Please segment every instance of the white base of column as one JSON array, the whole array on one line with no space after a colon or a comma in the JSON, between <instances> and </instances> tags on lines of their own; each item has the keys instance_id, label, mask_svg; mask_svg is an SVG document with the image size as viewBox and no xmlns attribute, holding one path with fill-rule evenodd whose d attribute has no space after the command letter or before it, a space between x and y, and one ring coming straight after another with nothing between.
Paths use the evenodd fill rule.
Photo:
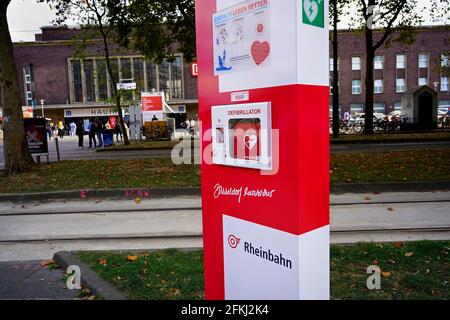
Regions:
<instances>
[{"instance_id":1,"label":"white base of column","mask_svg":"<svg viewBox=\"0 0 450 320\"><path fill-rule=\"evenodd\" d=\"M250 222L224 215L223 222L225 298L229 300L244 300L249 299L266 300L329 299L329 225L299 236L263 226Z\"/></svg>"}]
</instances>

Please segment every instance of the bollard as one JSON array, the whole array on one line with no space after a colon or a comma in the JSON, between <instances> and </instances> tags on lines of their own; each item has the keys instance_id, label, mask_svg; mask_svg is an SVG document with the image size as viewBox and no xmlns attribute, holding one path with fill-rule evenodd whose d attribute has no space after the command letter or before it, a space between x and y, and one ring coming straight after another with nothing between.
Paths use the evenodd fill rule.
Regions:
<instances>
[{"instance_id":1,"label":"bollard","mask_svg":"<svg viewBox=\"0 0 450 320\"><path fill-rule=\"evenodd\" d=\"M57 156L57 160L58 162L62 161L60 159L59 144L59 138L55 137L56 148Z\"/></svg>"}]
</instances>

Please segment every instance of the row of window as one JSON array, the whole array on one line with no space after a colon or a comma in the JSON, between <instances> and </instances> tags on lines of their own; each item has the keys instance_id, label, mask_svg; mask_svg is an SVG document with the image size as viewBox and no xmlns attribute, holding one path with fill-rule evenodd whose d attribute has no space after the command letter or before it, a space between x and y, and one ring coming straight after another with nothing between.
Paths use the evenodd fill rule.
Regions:
<instances>
[{"instance_id":1,"label":"row of window","mask_svg":"<svg viewBox=\"0 0 450 320\"><path fill-rule=\"evenodd\" d=\"M419 69L429 69L429 53L418 53L418 63ZM402 93L406 91L406 82L405 75L400 76L397 71L396 83L396 93ZM396 54L396 71L406 69L406 63L407 59L405 54ZM440 91L444 92L449 91L449 78L447 74L441 74ZM384 70L384 55L376 55L374 61L374 70ZM352 56L352 71L361 71L361 56ZM443 53L441 56L441 68L450 68L450 53ZM352 82L352 94L361 94L361 80L355 79ZM383 79L375 79L375 93L383 93ZM418 75L418 85L429 85L428 76ZM330 58L330 71L334 71L334 59ZM339 59L338 61L338 70L339 68Z\"/></svg>"},{"instance_id":2,"label":"row of window","mask_svg":"<svg viewBox=\"0 0 450 320\"><path fill-rule=\"evenodd\" d=\"M429 68L429 53L418 53L418 67L422 69ZM406 54L396 54L396 69L406 69L407 63ZM380 70L384 69L384 55L376 55L374 59L374 70ZM362 63L361 60L361 56L352 56L352 71L360 71ZM449 67L449 53L443 53L441 56L441 67ZM334 71L334 60L332 57L330 60L330 71ZM339 67L339 60L338 62L338 69Z\"/></svg>"},{"instance_id":3,"label":"row of window","mask_svg":"<svg viewBox=\"0 0 450 320\"><path fill-rule=\"evenodd\" d=\"M402 78L396 78L396 93L402 93L406 92L407 88L406 83L406 79ZM383 79L374 79L374 94L380 94L384 92L384 83ZM355 95L361 94L361 80L355 79L357 80L352 80L352 94ZM449 77L441 77L440 88L442 92L449 91ZM418 85L428 85L428 78L419 78L419 82Z\"/></svg>"},{"instance_id":4,"label":"row of window","mask_svg":"<svg viewBox=\"0 0 450 320\"><path fill-rule=\"evenodd\" d=\"M175 56L174 61L164 60L162 64L157 65L145 60L140 56L134 57L115 57L111 59L111 65L113 77L118 81L123 82L132 82L136 83L136 91L127 91L123 98L124 101L140 100L139 92L148 92L153 90L162 91L166 94L167 99L184 99L183 72L183 64L181 56ZM106 61L101 58L89 58L84 60L78 59L73 59L69 60L70 80L70 92L71 102L101 102L113 97L113 86L118 86L110 78L107 71Z\"/></svg>"}]
</instances>

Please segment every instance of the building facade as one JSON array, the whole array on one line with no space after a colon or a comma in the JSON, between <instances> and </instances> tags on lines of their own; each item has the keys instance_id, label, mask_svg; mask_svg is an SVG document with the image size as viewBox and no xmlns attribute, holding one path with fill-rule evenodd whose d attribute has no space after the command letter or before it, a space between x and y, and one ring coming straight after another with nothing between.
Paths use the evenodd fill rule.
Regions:
<instances>
[{"instance_id":1,"label":"building facade","mask_svg":"<svg viewBox=\"0 0 450 320\"><path fill-rule=\"evenodd\" d=\"M439 104L441 108L450 107L449 77L448 68L450 64L450 28L446 26L428 27L418 28L412 44L406 45L399 42L393 42L387 47L382 46L377 50L374 65L374 112L386 114L395 110L401 110L401 96L420 85L428 85L438 93ZM338 51L339 89L341 114L346 111L353 113L363 113L365 98L365 73L366 69L365 60L365 40L363 34L356 34L350 31L341 31L338 35L339 46ZM332 87L333 63L333 56L332 47L330 42L330 87ZM332 97L330 89L330 115L332 107ZM381 35L375 32L374 37L376 41Z\"/></svg>"},{"instance_id":2,"label":"building facade","mask_svg":"<svg viewBox=\"0 0 450 320\"><path fill-rule=\"evenodd\" d=\"M101 41L89 41L82 45L80 41L72 40L79 34L80 30L76 28L42 27L42 34L37 34L35 42L23 42L14 44L14 51L19 81L21 85L22 102L24 106L34 106L35 116L44 116L55 121L63 118L67 123L75 118L101 117L105 118L117 115L112 98L112 86L116 86L108 76ZM127 92L122 98L126 118L129 104L140 103L140 92L164 91L168 106L167 113L177 119L179 123L187 119L196 119L198 107L197 90L197 77L191 73L191 64L184 62L182 54L177 54L173 61L164 60L160 65L145 60L141 54L113 47L111 54L112 67L115 78L125 82L136 82L136 90Z\"/></svg>"}]
</instances>

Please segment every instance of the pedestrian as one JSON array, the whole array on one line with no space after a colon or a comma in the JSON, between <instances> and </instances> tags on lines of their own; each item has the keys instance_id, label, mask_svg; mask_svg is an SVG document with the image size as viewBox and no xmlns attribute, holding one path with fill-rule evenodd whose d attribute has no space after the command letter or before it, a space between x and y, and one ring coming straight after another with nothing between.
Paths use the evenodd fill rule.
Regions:
<instances>
[{"instance_id":1,"label":"pedestrian","mask_svg":"<svg viewBox=\"0 0 450 320\"><path fill-rule=\"evenodd\" d=\"M58 131L58 134L61 139L63 139L64 135L64 125L61 119L59 119L57 127Z\"/></svg>"},{"instance_id":2,"label":"pedestrian","mask_svg":"<svg viewBox=\"0 0 450 320\"><path fill-rule=\"evenodd\" d=\"M73 137L77 134L76 133L77 125L72 121L69 126L70 128L70 136Z\"/></svg>"},{"instance_id":3,"label":"pedestrian","mask_svg":"<svg viewBox=\"0 0 450 320\"><path fill-rule=\"evenodd\" d=\"M158 121L158 117L157 119L156 115L153 115L153 117L151 121Z\"/></svg>"},{"instance_id":4,"label":"pedestrian","mask_svg":"<svg viewBox=\"0 0 450 320\"><path fill-rule=\"evenodd\" d=\"M116 141L119 142L119 135L120 137L120 141L124 140L123 139L122 127L121 127L120 123L117 123L114 129L114 132L116 136Z\"/></svg>"},{"instance_id":5,"label":"pedestrian","mask_svg":"<svg viewBox=\"0 0 450 320\"><path fill-rule=\"evenodd\" d=\"M51 130L52 134L55 139L58 137L58 132L57 125L56 125L52 123L51 124Z\"/></svg>"},{"instance_id":6,"label":"pedestrian","mask_svg":"<svg viewBox=\"0 0 450 320\"><path fill-rule=\"evenodd\" d=\"M105 130L111 130L111 126L109 121L108 121L105 126Z\"/></svg>"},{"instance_id":7,"label":"pedestrian","mask_svg":"<svg viewBox=\"0 0 450 320\"><path fill-rule=\"evenodd\" d=\"M51 142L52 136L52 128L51 130L53 123L51 123L47 122L46 125L46 129L48 136L48 138Z\"/></svg>"},{"instance_id":8,"label":"pedestrian","mask_svg":"<svg viewBox=\"0 0 450 320\"><path fill-rule=\"evenodd\" d=\"M80 149L83 149L84 137L84 129L81 121L80 120L76 126L76 132L75 132L78 137L79 141L78 145Z\"/></svg>"},{"instance_id":9,"label":"pedestrian","mask_svg":"<svg viewBox=\"0 0 450 320\"><path fill-rule=\"evenodd\" d=\"M103 134L103 124L97 119L94 124L95 126L95 130L98 142L98 147L102 147L103 145L102 132Z\"/></svg>"},{"instance_id":10,"label":"pedestrian","mask_svg":"<svg viewBox=\"0 0 450 320\"><path fill-rule=\"evenodd\" d=\"M350 119L350 115L349 111L345 111L343 119L345 124L347 125Z\"/></svg>"},{"instance_id":11,"label":"pedestrian","mask_svg":"<svg viewBox=\"0 0 450 320\"><path fill-rule=\"evenodd\" d=\"M96 134L96 127L93 120L91 120L88 125L88 127L89 133L88 131L89 139L89 149L90 147L91 149L93 144L95 148L97 147Z\"/></svg>"}]
</instances>

